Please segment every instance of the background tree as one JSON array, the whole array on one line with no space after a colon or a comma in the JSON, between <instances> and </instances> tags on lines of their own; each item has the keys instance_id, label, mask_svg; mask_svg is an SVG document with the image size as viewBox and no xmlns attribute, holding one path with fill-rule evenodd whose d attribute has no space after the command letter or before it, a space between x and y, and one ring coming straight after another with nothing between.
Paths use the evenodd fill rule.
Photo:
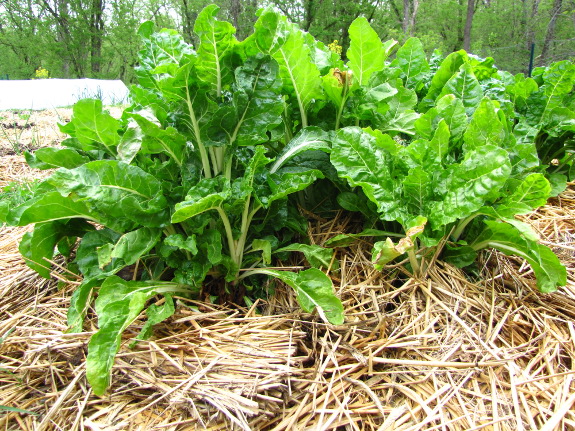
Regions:
<instances>
[{"instance_id":1,"label":"background tree","mask_svg":"<svg viewBox=\"0 0 575 431\"><path fill-rule=\"evenodd\" d=\"M152 19L158 27L176 28L190 44L196 42L193 28L196 17L203 7L212 2L219 4L221 18L232 22L236 28L236 37L241 40L248 36L260 7L274 7L326 44L337 40L345 55L349 42L348 27L357 16L365 16L383 40L394 39L402 42L411 36L419 37L428 53L438 49L446 53L463 48L482 57L493 56L497 66L515 73L527 71L531 46L535 44L536 66L563 59L575 58L575 0L359 0L355 2L344 0L57 0L0 0L0 78L8 76L12 79L29 79L40 65L50 71L51 76L56 78L91 77L134 81L133 70L141 43L135 31L142 22Z\"/></svg>"}]
</instances>

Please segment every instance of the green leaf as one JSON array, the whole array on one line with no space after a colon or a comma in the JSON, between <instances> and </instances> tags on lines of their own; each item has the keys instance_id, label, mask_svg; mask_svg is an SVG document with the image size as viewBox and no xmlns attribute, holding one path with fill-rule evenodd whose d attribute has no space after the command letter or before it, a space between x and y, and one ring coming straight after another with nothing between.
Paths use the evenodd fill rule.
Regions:
<instances>
[{"instance_id":1,"label":"green leaf","mask_svg":"<svg viewBox=\"0 0 575 431\"><path fill-rule=\"evenodd\" d=\"M547 247L527 238L515 227L510 224L486 220L485 223L487 227L477 238L471 245L474 250L480 250L488 247L497 249L507 255L514 255L524 258L530 265L537 279L537 286L540 291L546 293L556 291L558 286L564 286L567 281L567 273L565 268L554 253Z\"/></svg>"},{"instance_id":2,"label":"green leaf","mask_svg":"<svg viewBox=\"0 0 575 431\"><path fill-rule=\"evenodd\" d=\"M27 152L24 154L28 165L33 168L45 170L63 167L68 169L72 169L90 161L89 158L80 154L76 150L69 148L62 148L44 147L36 150L33 154Z\"/></svg>"},{"instance_id":3,"label":"green leaf","mask_svg":"<svg viewBox=\"0 0 575 431\"><path fill-rule=\"evenodd\" d=\"M75 261L84 277L85 282L95 279L101 279L118 271L123 267L122 262L117 261L112 264L108 265L104 268L100 268L99 261L98 249L104 246L109 247L117 242L121 235L109 229L100 229L100 230L89 232L83 236L77 249Z\"/></svg>"},{"instance_id":4,"label":"green leaf","mask_svg":"<svg viewBox=\"0 0 575 431\"><path fill-rule=\"evenodd\" d=\"M244 65L235 70L235 82L232 88L233 94L232 103L221 108L214 117L214 121L210 128L209 135L212 140L229 144L246 145L257 145L269 141L268 132L280 124L282 120L281 115L284 109L284 103L280 95L281 81L278 77L278 63L269 56L250 57Z\"/></svg>"},{"instance_id":5,"label":"green leaf","mask_svg":"<svg viewBox=\"0 0 575 431\"><path fill-rule=\"evenodd\" d=\"M93 226L82 220L57 220L35 224L33 232L27 232L23 237L18 249L25 258L26 264L44 278L51 278L51 263L45 259L53 260L56 246L61 240L67 237L71 237L75 238L83 235L87 232L94 229Z\"/></svg>"},{"instance_id":6,"label":"green leaf","mask_svg":"<svg viewBox=\"0 0 575 431\"><path fill-rule=\"evenodd\" d=\"M392 40L385 43L382 43L379 37L370 25L368 21L365 17L357 17L349 27L350 47L347 52L347 56L349 60L348 65L352 71L354 78L358 84L362 86L367 84L372 73L382 70L385 66L385 61L397 43L398 42Z\"/></svg>"},{"instance_id":7,"label":"green leaf","mask_svg":"<svg viewBox=\"0 0 575 431\"><path fill-rule=\"evenodd\" d=\"M279 47L272 55L278 63L280 67L280 74L283 84L283 92L288 95L292 103L297 103L300 113L302 127L307 127L307 113L313 101L323 98L322 89L322 82L318 68L312 60L310 49L306 42L304 33L297 29L293 29L284 44Z\"/></svg>"},{"instance_id":8,"label":"green leaf","mask_svg":"<svg viewBox=\"0 0 575 431\"><path fill-rule=\"evenodd\" d=\"M501 207L507 207L513 211L513 215L520 214L525 214L546 204L548 199L551 195L551 187L549 182L542 173L534 173L527 176L510 194L503 196L503 198L497 202L499 212Z\"/></svg>"},{"instance_id":9,"label":"green leaf","mask_svg":"<svg viewBox=\"0 0 575 431\"><path fill-rule=\"evenodd\" d=\"M173 283L152 281L146 282L127 281L115 276L110 276L101 286L96 304L96 311L98 315L98 324L99 330L92 336L88 345L88 352L86 368L86 376L95 394L99 396L104 394L110 383L110 373L116 354L120 347L122 333L138 316L144 308L147 301L157 293L162 292L170 292L185 291L186 289Z\"/></svg>"},{"instance_id":10,"label":"green leaf","mask_svg":"<svg viewBox=\"0 0 575 431\"><path fill-rule=\"evenodd\" d=\"M215 18L220 8L213 4L206 7L201 11L196 20L194 26L194 31L199 38L200 42L198 50L197 68L197 72L200 79L209 84L218 97L220 96L222 89L232 81L231 57L233 49L237 42L234 36L235 30L233 26L229 23L224 21L220 21Z\"/></svg>"},{"instance_id":11,"label":"green leaf","mask_svg":"<svg viewBox=\"0 0 575 431\"><path fill-rule=\"evenodd\" d=\"M359 239L366 237L380 237L393 236L402 238L405 235L401 234L373 229L367 229L357 234L341 234L334 237L325 242L325 247L346 247L352 244Z\"/></svg>"},{"instance_id":12,"label":"green leaf","mask_svg":"<svg viewBox=\"0 0 575 431\"><path fill-rule=\"evenodd\" d=\"M98 279L94 279L90 280L84 279L82 283L74 292L70 301L70 306L67 313L67 321L69 328L67 332L72 333L79 333L83 331L83 323L86 312L90 304L90 302L94 288L100 285L101 281Z\"/></svg>"},{"instance_id":13,"label":"green leaf","mask_svg":"<svg viewBox=\"0 0 575 431\"><path fill-rule=\"evenodd\" d=\"M414 125L417 133L426 139L431 139L440 121L444 120L449 128L453 141L457 142L461 139L468 125L468 119L462 101L451 94L448 94L439 99L434 107L430 109L416 120Z\"/></svg>"},{"instance_id":14,"label":"green leaf","mask_svg":"<svg viewBox=\"0 0 575 431\"><path fill-rule=\"evenodd\" d=\"M252 251L262 251L262 259L264 265L271 265L271 259L272 245L269 240L261 239L255 239L252 243Z\"/></svg>"},{"instance_id":15,"label":"green leaf","mask_svg":"<svg viewBox=\"0 0 575 431\"><path fill-rule=\"evenodd\" d=\"M331 161L341 177L346 178L351 186L361 186L366 196L377 205L383 219L388 220L395 220L401 217L402 211L400 190L390 171L390 154L376 144L376 138L358 128L348 127L338 131L332 145Z\"/></svg>"},{"instance_id":16,"label":"green leaf","mask_svg":"<svg viewBox=\"0 0 575 431\"><path fill-rule=\"evenodd\" d=\"M165 301L162 305L151 304L146 310L147 319L138 335L130 345L130 348L133 348L137 342L136 340L144 340L149 338L152 334L152 330L153 326L162 322L172 316L175 312L175 306L171 295L164 295Z\"/></svg>"},{"instance_id":17,"label":"green leaf","mask_svg":"<svg viewBox=\"0 0 575 431\"><path fill-rule=\"evenodd\" d=\"M114 246L111 252L111 259L121 259L124 263L125 266L131 265L152 249L158 242L162 233L163 232L159 229L145 227L126 233L120 237Z\"/></svg>"},{"instance_id":18,"label":"green leaf","mask_svg":"<svg viewBox=\"0 0 575 431\"><path fill-rule=\"evenodd\" d=\"M325 248L320 246L294 243L284 247L283 247L275 251L277 254L278 252L293 251L302 252L310 265L319 269L321 268L328 269L332 264L334 250L330 248ZM338 263L335 259L333 263Z\"/></svg>"},{"instance_id":19,"label":"green leaf","mask_svg":"<svg viewBox=\"0 0 575 431\"><path fill-rule=\"evenodd\" d=\"M317 127L308 127L303 129L287 144L270 169L270 173L274 173L291 159L304 151L315 150L320 150L328 153L331 149L330 140L330 136L328 133Z\"/></svg>"},{"instance_id":20,"label":"green leaf","mask_svg":"<svg viewBox=\"0 0 575 431\"><path fill-rule=\"evenodd\" d=\"M171 223L179 223L204 212L214 209L219 208L225 200L229 198L231 194L231 190L229 182L225 177L218 177L210 179L202 179L196 186L191 188L188 193L185 201L176 204L175 211L172 215Z\"/></svg>"},{"instance_id":21,"label":"green leaf","mask_svg":"<svg viewBox=\"0 0 575 431\"><path fill-rule=\"evenodd\" d=\"M423 45L419 39L411 37L407 40L402 47L399 48L395 58L391 64L392 67L397 67L402 70L405 84L405 87L411 89L417 89L417 85L430 70L426 57Z\"/></svg>"},{"instance_id":22,"label":"green leaf","mask_svg":"<svg viewBox=\"0 0 575 431\"><path fill-rule=\"evenodd\" d=\"M12 407L8 406L0 405L0 411L14 412L32 415L37 416L39 416L39 414L28 410Z\"/></svg>"},{"instance_id":23,"label":"green leaf","mask_svg":"<svg viewBox=\"0 0 575 431\"><path fill-rule=\"evenodd\" d=\"M438 98L440 98L448 94L453 94L462 101L467 113L472 113L482 100L483 96L483 91L473 72L471 64L465 63L460 68L459 72L452 76L445 84Z\"/></svg>"},{"instance_id":24,"label":"green leaf","mask_svg":"<svg viewBox=\"0 0 575 431\"><path fill-rule=\"evenodd\" d=\"M429 218L433 228L437 229L454 221L470 216L480 209L489 198L498 195L498 191L503 188L511 172L511 167L508 154L505 150L490 145L486 145L467 153L464 160L459 164L450 165L447 172L446 192L441 201L433 202L429 214Z\"/></svg>"},{"instance_id":25,"label":"green leaf","mask_svg":"<svg viewBox=\"0 0 575 431\"><path fill-rule=\"evenodd\" d=\"M20 215L17 224L23 226L34 223L38 223L50 221L74 218L84 218L84 219L102 223L98 216L94 212L89 209L83 201L74 201L70 198L64 197L58 192L50 192L45 194L37 200L35 200L30 204L24 204L24 210Z\"/></svg>"},{"instance_id":26,"label":"green leaf","mask_svg":"<svg viewBox=\"0 0 575 431\"><path fill-rule=\"evenodd\" d=\"M463 268L470 265L475 262L477 257L477 253L472 247L465 245L453 245L446 243L440 259L455 266L459 268Z\"/></svg>"},{"instance_id":27,"label":"green leaf","mask_svg":"<svg viewBox=\"0 0 575 431\"><path fill-rule=\"evenodd\" d=\"M181 250L185 250L189 252L193 255L197 255L198 251L196 237L195 235L189 236L185 238L180 234L175 234L167 236L164 240L165 244L172 247L176 247Z\"/></svg>"},{"instance_id":28,"label":"green leaf","mask_svg":"<svg viewBox=\"0 0 575 431\"><path fill-rule=\"evenodd\" d=\"M492 145L502 147L506 136L505 126L501 122L497 114L495 104L487 98L483 98L475 111L464 135L465 149L474 149L486 145Z\"/></svg>"},{"instance_id":29,"label":"green leaf","mask_svg":"<svg viewBox=\"0 0 575 431\"><path fill-rule=\"evenodd\" d=\"M462 50L455 52L448 55L443 61L433 77L428 91L426 95L419 105L419 112L424 112L435 105L437 99L446 84L459 70L464 63L467 56L466 52ZM446 92L447 95L450 92Z\"/></svg>"},{"instance_id":30,"label":"green leaf","mask_svg":"<svg viewBox=\"0 0 575 431\"><path fill-rule=\"evenodd\" d=\"M117 161L109 160L100 160L91 162L73 170L61 169L54 173L48 180L61 194L84 200L73 203L87 202L89 206L99 213L105 215L107 219L115 219L121 222L128 220L150 227L158 227L167 224L167 201L162 192L162 184L152 175L147 173L140 168Z\"/></svg>"},{"instance_id":31,"label":"green leaf","mask_svg":"<svg viewBox=\"0 0 575 431\"><path fill-rule=\"evenodd\" d=\"M141 115L133 114L131 116L138 125L140 130L136 128L133 136L128 136L129 142L124 146L124 139L121 144L122 156L126 152L127 146L133 146L128 152L129 157L136 147L143 154L164 154L168 156L178 164L178 166L182 166L184 160L186 149L186 137L180 133L175 128L171 127L163 129L156 123Z\"/></svg>"},{"instance_id":32,"label":"green leaf","mask_svg":"<svg viewBox=\"0 0 575 431\"><path fill-rule=\"evenodd\" d=\"M72 120L64 126L60 126L61 131L75 138L82 148L87 151L96 149L101 150L112 156L116 156L116 148L120 141L120 137L118 133L120 126L120 122L107 113L103 111L101 99L83 99L74 104L73 111Z\"/></svg>"},{"instance_id":33,"label":"green leaf","mask_svg":"<svg viewBox=\"0 0 575 431\"><path fill-rule=\"evenodd\" d=\"M319 269L311 268L298 273L261 269L254 270L260 273L270 275L279 279L291 287L296 291L298 301L300 305L305 312L311 312L316 308L322 309L320 314L324 315L329 322L335 325L341 325L344 321L344 311L340 300L336 297L331 279Z\"/></svg>"},{"instance_id":34,"label":"green leaf","mask_svg":"<svg viewBox=\"0 0 575 431\"><path fill-rule=\"evenodd\" d=\"M323 173L318 170L305 168L287 167L266 176L266 183L256 186L256 198L264 208L269 208L273 202L285 198L291 194L305 189L319 178L324 178Z\"/></svg>"}]
</instances>

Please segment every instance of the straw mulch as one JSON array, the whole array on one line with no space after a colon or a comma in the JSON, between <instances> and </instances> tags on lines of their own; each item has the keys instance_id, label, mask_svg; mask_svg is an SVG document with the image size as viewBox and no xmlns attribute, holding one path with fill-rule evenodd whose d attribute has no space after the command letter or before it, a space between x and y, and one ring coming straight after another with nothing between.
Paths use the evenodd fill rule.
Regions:
<instances>
[{"instance_id":1,"label":"straw mulch","mask_svg":"<svg viewBox=\"0 0 575 431\"><path fill-rule=\"evenodd\" d=\"M573 186L558 199L526 218L569 267L569 285L552 294L537 293L529 265L493 252L482 255L482 281L472 280L461 271L438 262L422 278L410 278L401 266L381 274L369 264L369 244L363 243L337 251L341 269L330 272L346 310L346 324L336 327L324 323L318 316L299 312L293 293L279 285L274 296L247 309L180 300L176 315L156 327L153 338L130 349L129 345L144 321L140 319L130 327L113 369L112 386L105 397L94 397L85 379L86 344L97 323L93 317L87 320L84 334L66 334L66 311L74 285L40 279L24 266L16 245L25 228L3 228L0 243L0 404L27 410L31 413L0 412L0 429L15 430L351 430L575 430L575 285L573 277L575 242L575 190ZM310 220L310 237L321 245L326 239L347 229L350 220L342 216L335 220Z\"/></svg>"}]
</instances>

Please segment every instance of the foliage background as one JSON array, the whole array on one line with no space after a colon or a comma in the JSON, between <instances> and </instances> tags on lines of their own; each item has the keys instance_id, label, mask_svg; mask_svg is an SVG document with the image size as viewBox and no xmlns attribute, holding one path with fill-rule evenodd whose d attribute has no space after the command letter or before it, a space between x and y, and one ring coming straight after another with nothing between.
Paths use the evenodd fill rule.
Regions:
<instances>
[{"instance_id":1,"label":"foliage background","mask_svg":"<svg viewBox=\"0 0 575 431\"><path fill-rule=\"evenodd\" d=\"M361 0L354 2L342 0L74 0L0 0L0 79L29 79L40 66L47 69L53 78L85 77L122 80L128 83L134 80L133 71L140 43L135 31L140 23L152 19L157 26L177 29L189 41L194 42L193 25L199 11L213 1L221 7L220 18L228 20L236 26L238 39L244 39L252 27L257 9L267 6L275 7L327 45L336 39L345 53L349 43L347 29L356 16L365 16L383 40L394 38L402 42L410 36L420 37L427 52L439 49L445 54L463 48L477 55L494 57L498 67L514 73L528 72L531 46L535 43L535 66L546 65L554 61L575 58L575 0Z\"/></svg>"}]
</instances>

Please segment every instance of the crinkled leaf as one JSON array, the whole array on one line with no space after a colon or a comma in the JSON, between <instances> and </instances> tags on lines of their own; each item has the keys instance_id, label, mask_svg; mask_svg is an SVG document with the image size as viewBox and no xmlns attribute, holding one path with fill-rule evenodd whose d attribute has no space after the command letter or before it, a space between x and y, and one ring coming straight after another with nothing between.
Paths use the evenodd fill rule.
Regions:
<instances>
[{"instance_id":1,"label":"crinkled leaf","mask_svg":"<svg viewBox=\"0 0 575 431\"><path fill-rule=\"evenodd\" d=\"M224 21L220 21L215 18L220 8L213 4L206 7L201 11L196 20L194 26L194 31L200 39L198 51L197 68L199 78L203 81L210 84L212 90L219 96L223 88L232 81L231 57L233 49L237 42L234 36L235 30L233 26L229 23Z\"/></svg>"},{"instance_id":2,"label":"crinkled leaf","mask_svg":"<svg viewBox=\"0 0 575 431\"><path fill-rule=\"evenodd\" d=\"M172 215L172 223L178 223L202 213L220 207L224 201L229 198L231 194L231 190L229 182L226 178L222 176L210 179L203 179L194 187L189 190L185 201L176 204L175 211Z\"/></svg>"},{"instance_id":3,"label":"crinkled leaf","mask_svg":"<svg viewBox=\"0 0 575 431\"><path fill-rule=\"evenodd\" d=\"M111 376L110 374L115 356L120 347L122 333L138 316L144 308L147 301L160 290L169 289L173 291L186 290L173 283L152 281L148 282L127 281L115 276L110 276L101 286L96 304L96 311L98 315L98 324L99 330L92 336L88 345L88 352L86 368L86 376L95 394L100 396L104 394L110 383Z\"/></svg>"},{"instance_id":4,"label":"crinkled leaf","mask_svg":"<svg viewBox=\"0 0 575 431\"><path fill-rule=\"evenodd\" d=\"M255 239L252 243L252 251L262 251L262 259L264 265L271 265L271 260L272 246L271 241L264 239Z\"/></svg>"},{"instance_id":5,"label":"crinkled leaf","mask_svg":"<svg viewBox=\"0 0 575 431\"><path fill-rule=\"evenodd\" d=\"M23 205L24 209L20 214L17 223L20 226L36 223L74 218L82 218L101 223L106 219L102 219L89 209L83 201L75 201L69 198L63 196L57 192L48 192L38 199Z\"/></svg>"},{"instance_id":6,"label":"crinkled leaf","mask_svg":"<svg viewBox=\"0 0 575 431\"><path fill-rule=\"evenodd\" d=\"M372 262L375 269L380 270L389 262L414 248L415 244L415 239L423 233L427 220L425 217L418 217L415 225L407 229L405 236L399 240L397 244L394 244L390 237L383 241L376 242L373 247L372 254Z\"/></svg>"},{"instance_id":7,"label":"crinkled leaf","mask_svg":"<svg viewBox=\"0 0 575 431\"><path fill-rule=\"evenodd\" d=\"M344 311L341 302L334 293L334 289L331 279L324 273L318 269L314 268L310 269L297 273L264 269L257 269L258 272L276 277L291 287L296 291L298 301L300 305L305 312L312 312L316 307L321 309L320 314L326 318L331 323L338 326L344 322Z\"/></svg>"},{"instance_id":8,"label":"crinkled leaf","mask_svg":"<svg viewBox=\"0 0 575 431\"><path fill-rule=\"evenodd\" d=\"M526 237L515 227L510 224L486 220L485 223L487 227L471 245L476 250L484 249L489 247L494 248L508 255L514 255L524 258L530 265L537 279L537 286L540 291L546 293L556 291L558 286L564 286L567 281L567 275L566 270L557 257L549 248Z\"/></svg>"},{"instance_id":9,"label":"crinkled leaf","mask_svg":"<svg viewBox=\"0 0 575 431\"><path fill-rule=\"evenodd\" d=\"M152 175L147 173L138 167L112 160L100 160L91 162L72 170L60 169L49 178L48 182L58 189L61 194L86 201L90 207L109 218L115 218L119 221L129 220L150 227L158 227L167 224L167 201L162 192L162 184Z\"/></svg>"},{"instance_id":10,"label":"crinkled leaf","mask_svg":"<svg viewBox=\"0 0 575 431\"><path fill-rule=\"evenodd\" d=\"M208 135L213 140L229 144L246 145L255 145L267 142L269 138L267 132L282 122L281 117L284 107L284 103L280 95L281 81L278 77L278 63L269 56L259 56L249 58L244 65L235 70L235 82L232 87L233 95L232 103L221 108L216 114Z\"/></svg>"},{"instance_id":11,"label":"crinkled leaf","mask_svg":"<svg viewBox=\"0 0 575 431\"><path fill-rule=\"evenodd\" d=\"M424 112L435 105L437 99L446 84L459 70L464 63L467 56L466 52L462 50L450 54L442 61L440 66L432 78L428 91L426 95L419 105L419 112ZM444 93L449 95L449 92Z\"/></svg>"},{"instance_id":12,"label":"crinkled leaf","mask_svg":"<svg viewBox=\"0 0 575 431\"><path fill-rule=\"evenodd\" d=\"M133 114L132 116L141 130L140 136L134 136L133 143L136 147L139 141L141 142L139 151L144 154L158 154L162 153L168 156L180 166L183 164L186 148L186 137L172 127L163 130L158 124L141 115ZM122 147L123 152L126 147Z\"/></svg>"},{"instance_id":13,"label":"crinkled leaf","mask_svg":"<svg viewBox=\"0 0 575 431\"><path fill-rule=\"evenodd\" d=\"M152 334L152 330L153 326L162 322L172 316L175 312L175 306L171 295L164 295L165 302L162 305L152 304L146 309L146 313L147 319L138 335L135 339L136 340L129 345L133 348L138 340L144 340L149 338Z\"/></svg>"},{"instance_id":14,"label":"crinkled leaf","mask_svg":"<svg viewBox=\"0 0 575 431\"><path fill-rule=\"evenodd\" d=\"M492 145L502 147L506 134L505 126L501 122L498 117L494 103L487 98L483 98L477 107L466 130L464 135L465 149L472 149L487 145Z\"/></svg>"},{"instance_id":15,"label":"crinkled leaf","mask_svg":"<svg viewBox=\"0 0 575 431\"><path fill-rule=\"evenodd\" d=\"M446 192L441 201L434 202L429 213L430 221L434 229L460 219L470 216L483 206L487 199L497 194L505 184L511 172L511 167L508 154L505 150L490 145L486 145L467 153L465 159L459 164L451 165L447 172Z\"/></svg>"},{"instance_id":16,"label":"crinkled leaf","mask_svg":"<svg viewBox=\"0 0 575 431\"><path fill-rule=\"evenodd\" d=\"M43 170L63 167L68 169L72 169L90 161L88 157L82 155L75 150L70 148L62 148L44 147L38 149L33 153L25 153L26 162L30 167Z\"/></svg>"},{"instance_id":17,"label":"crinkled leaf","mask_svg":"<svg viewBox=\"0 0 575 431\"><path fill-rule=\"evenodd\" d=\"M328 133L317 127L308 127L303 129L287 144L270 169L270 173L274 173L291 159L304 151L315 150L319 150L329 152L331 148L330 141L330 136Z\"/></svg>"},{"instance_id":18,"label":"crinkled leaf","mask_svg":"<svg viewBox=\"0 0 575 431\"><path fill-rule=\"evenodd\" d=\"M348 65L353 72L354 78L359 85L366 85L372 73L382 70L385 66L385 61L397 43L393 40L382 43L379 37L370 25L368 21L365 17L357 17L349 27L350 47L347 52L347 56L349 60Z\"/></svg>"},{"instance_id":19,"label":"crinkled leaf","mask_svg":"<svg viewBox=\"0 0 575 431\"><path fill-rule=\"evenodd\" d=\"M196 237L195 235L185 237L180 234L174 234L167 236L164 240L164 244L165 244L171 247L175 247L181 250L185 250L189 252L193 255L197 255L198 251Z\"/></svg>"},{"instance_id":20,"label":"crinkled leaf","mask_svg":"<svg viewBox=\"0 0 575 431\"><path fill-rule=\"evenodd\" d=\"M324 178L323 173L314 169L291 167L285 167L276 172L267 175L265 183L259 185L256 189L256 197L260 203L264 208L268 208L275 201L285 198L291 194L305 189L319 178Z\"/></svg>"},{"instance_id":21,"label":"crinkled leaf","mask_svg":"<svg viewBox=\"0 0 575 431\"><path fill-rule=\"evenodd\" d=\"M76 139L83 149L87 151L96 149L101 150L112 156L116 156L116 148L120 141L120 137L118 133L120 126L120 122L107 113L102 110L102 101L98 99L83 99L74 104L73 111L72 120L64 126L60 125L60 130Z\"/></svg>"},{"instance_id":22,"label":"crinkled leaf","mask_svg":"<svg viewBox=\"0 0 575 431\"><path fill-rule=\"evenodd\" d=\"M358 128L348 127L338 131L332 145L331 159L340 176L347 179L351 186L361 186L366 196L376 204L381 215L386 220L394 220L400 218L402 213L400 190L390 171L390 157L388 152L378 146L374 137Z\"/></svg>"},{"instance_id":23,"label":"crinkled leaf","mask_svg":"<svg viewBox=\"0 0 575 431\"><path fill-rule=\"evenodd\" d=\"M407 40L402 47L398 49L396 56L391 65L392 66L400 68L402 70L405 84L405 87L411 89L416 89L419 82L430 70L426 57L422 42L417 38L412 37Z\"/></svg>"},{"instance_id":24,"label":"crinkled leaf","mask_svg":"<svg viewBox=\"0 0 575 431\"><path fill-rule=\"evenodd\" d=\"M472 66L466 62L460 67L459 72L454 75L447 81L438 97L440 98L448 94L453 94L462 101L465 108L468 114L473 112L475 108L479 105L483 97L483 91L473 72Z\"/></svg>"},{"instance_id":25,"label":"crinkled leaf","mask_svg":"<svg viewBox=\"0 0 575 431\"><path fill-rule=\"evenodd\" d=\"M302 252L310 265L316 268L322 268L327 269L332 265L332 261L334 250L330 248L325 248L320 246L294 243L284 247L283 247L275 251L276 252L295 251ZM334 261L335 264L338 261Z\"/></svg>"}]
</instances>

